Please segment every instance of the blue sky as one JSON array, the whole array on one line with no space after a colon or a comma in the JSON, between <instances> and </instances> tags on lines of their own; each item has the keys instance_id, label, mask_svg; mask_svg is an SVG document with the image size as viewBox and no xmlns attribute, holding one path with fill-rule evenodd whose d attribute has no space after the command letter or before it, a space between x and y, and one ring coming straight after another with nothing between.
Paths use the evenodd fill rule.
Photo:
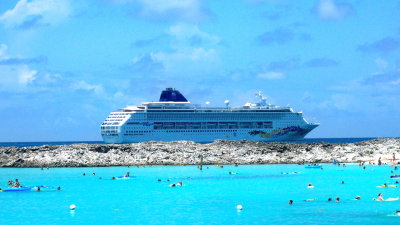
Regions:
<instances>
[{"instance_id":1,"label":"blue sky","mask_svg":"<svg viewBox=\"0 0 400 225\"><path fill-rule=\"evenodd\" d=\"M307 137L400 137L400 1L391 0L385 1L363 0L346 1L328 0L305 0L301 1L279 0L97 0L0 0L0 117L1 124L0 141L44 141L101 140L99 126L109 112L121 107L151 100L157 100L162 89L169 87L178 88L192 103L203 103L210 100L212 106L222 106L225 99L230 99L232 107L255 101L254 92L261 91L267 96L270 103L284 106L289 105L299 111L303 111L307 121L322 123Z\"/></svg>"}]
</instances>

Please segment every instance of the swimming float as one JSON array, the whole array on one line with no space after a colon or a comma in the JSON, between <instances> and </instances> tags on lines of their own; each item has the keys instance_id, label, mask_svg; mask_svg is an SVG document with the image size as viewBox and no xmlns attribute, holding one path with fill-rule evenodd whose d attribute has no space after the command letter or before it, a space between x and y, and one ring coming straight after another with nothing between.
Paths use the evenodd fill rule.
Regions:
<instances>
[{"instance_id":1,"label":"swimming float","mask_svg":"<svg viewBox=\"0 0 400 225\"><path fill-rule=\"evenodd\" d=\"M378 188L386 188L393 187L397 187L397 185L381 185L379 186L375 186Z\"/></svg>"},{"instance_id":2,"label":"swimming float","mask_svg":"<svg viewBox=\"0 0 400 225\"><path fill-rule=\"evenodd\" d=\"M4 189L3 188L3 192L18 192L31 191L32 188L31 187L27 187L23 186L24 187L11 187Z\"/></svg>"},{"instance_id":3,"label":"swimming float","mask_svg":"<svg viewBox=\"0 0 400 225\"><path fill-rule=\"evenodd\" d=\"M400 178L400 175L393 175L391 176L389 177L391 178Z\"/></svg>"},{"instance_id":4,"label":"swimming float","mask_svg":"<svg viewBox=\"0 0 400 225\"><path fill-rule=\"evenodd\" d=\"M56 188L42 185L38 185L36 186L30 186L12 187L8 187L8 188L1 190L4 192L22 192L37 191L55 191L58 189ZM40 187L40 190L39 189Z\"/></svg>"},{"instance_id":5,"label":"swimming float","mask_svg":"<svg viewBox=\"0 0 400 225\"><path fill-rule=\"evenodd\" d=\"M136 177L134 176L119 176L115 177L115 179L131 179Z\"/></svg>"},{"instance_id":6,"label":"swimming float","mask_svg":"<svg viewBox=\"0 0 400 225\"><path fill-rule=\"evenodd\" d=\"M309 166L305 166L305 168L322 168L322 166L320 165L307 165Z\"/></svg>"}]
</instances>

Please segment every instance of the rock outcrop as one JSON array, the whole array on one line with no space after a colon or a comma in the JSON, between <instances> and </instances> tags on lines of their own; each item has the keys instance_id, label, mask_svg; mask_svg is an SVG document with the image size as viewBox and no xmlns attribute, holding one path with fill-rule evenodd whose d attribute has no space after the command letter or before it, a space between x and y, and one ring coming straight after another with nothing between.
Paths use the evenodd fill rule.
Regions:
<instances>
[{"instance_id":1,"label":"rock outcrop","mask_svg":"<svg viewBox=\"0 0 400 225\"><path fill-rule=\"evenodd\" d=\"M218 140L209 144L201 144L187 141L167 142L149 142L129 144L84 144L62 145L46 145L38 147L0 147L0 167L89 167L112 166L143 165L193 165L201 163L199 158L203 157L203 164L265 164L304 163L327 163L336 160L343 163L358 162L369 162L373 161L377 163L380 158L383 163L391 163L394 155L400 159L400 138L381 138L357 143L339 143L335 144L327 143L272 143L245 141L236 141Z\"/></svg>"}]
</instances>

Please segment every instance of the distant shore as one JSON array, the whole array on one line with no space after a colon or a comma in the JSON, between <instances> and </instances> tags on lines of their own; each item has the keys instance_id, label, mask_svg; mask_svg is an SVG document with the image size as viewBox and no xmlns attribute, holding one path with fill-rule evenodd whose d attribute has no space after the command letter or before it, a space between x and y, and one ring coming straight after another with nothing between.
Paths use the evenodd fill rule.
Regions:
<instances>
[{"instance_id":1,"label":"distant shore","mask_svg":"<svg viewBox=\"0 0 400 225\"><path fill-rule=\"evenodd\" d=\"M167 142L149 142L129 144L83 144L61 145L46 145L35 147L0 147L0 167L96 167L119 166L150 165L199 165L202 159L203 164L269 164L330 163L334 160L343 163L355 163L364 162L377 164L379 159L382 163L391 164L400 160L400 138L381 138L355 143L281 143L277 142L267 143L263 142L218 140L209 144L201 144L187 141Z\"/></svg>"}]
</instances>

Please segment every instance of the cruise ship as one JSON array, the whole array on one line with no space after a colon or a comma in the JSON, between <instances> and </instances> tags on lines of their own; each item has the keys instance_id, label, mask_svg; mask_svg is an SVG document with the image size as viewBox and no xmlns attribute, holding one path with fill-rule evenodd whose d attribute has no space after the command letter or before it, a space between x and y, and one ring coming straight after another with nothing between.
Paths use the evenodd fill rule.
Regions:
<instances>
[{"instance_id":1,"label":"cruise ship","mask_svg":"<svg viewBox=\"0 0 400 225\"><path fill-rule=\"evenodd\" d=\"M240 107L230 107L228 99L225 101L226 107L215 108L211 107L201 107L200 105L190 103L178 90L171 88L167 88L161 92L159 102L146 102L136 106L129 106L110 113L109 115L101 125L101 134L105 143L132 143L150 141L175 141L184 140L202 143L207 143L212 142L218 139L233 140L270 141L290 141L303 139L305 135L318 126L319 124L307 122L303 117L301 112L297 112L289 107L281 107L265 103L267 102L260 92L255 94L261 100L257 103L247 103Z\"/></svg>"}]
</instances>

